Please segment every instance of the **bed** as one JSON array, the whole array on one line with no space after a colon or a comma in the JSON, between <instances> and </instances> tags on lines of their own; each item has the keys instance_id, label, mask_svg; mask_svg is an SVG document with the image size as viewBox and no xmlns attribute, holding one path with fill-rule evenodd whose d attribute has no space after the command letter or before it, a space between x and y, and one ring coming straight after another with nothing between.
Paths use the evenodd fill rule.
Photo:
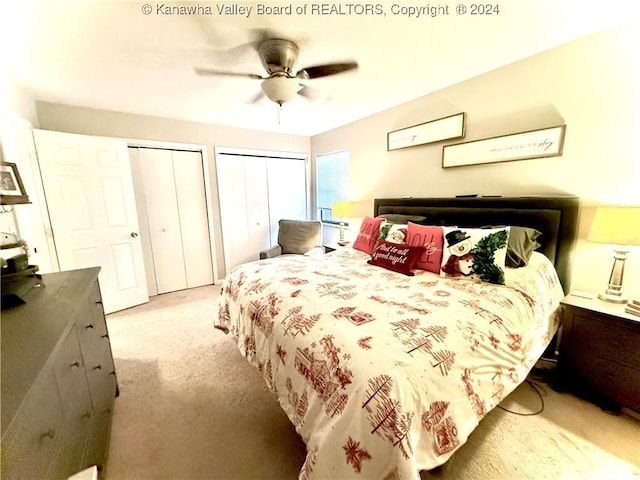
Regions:
<instances>
[{"instance_id":1,"label":"bed","mask_svg":"<svg viewBox=\"0 0 640 480\"><path fill-rule=\"evenodd\" d=\"M574 197L483 197L375 199L373 215L365 220L355 243L325 255L310 257L299 255L251 262L237 267L224 279L215 327L230 334L247 360L257 368L307 446L307 455L299 479L417 479L421 470L429 470L443 464L462 446L483 417L522 382L555 335L559 322L559 302L568 290L573 250L577 233L578 199ZM460 245L474 241L475 263L488 250L492 262L501 263L512 246L507 240L530 228L538 232L535 251L518 267L503 266L498 280L480 278L479 267L471 273L442 273ZM412 235L405 240L375 240L369 252L359 242L371 236L365 225L369 222L405 234L438 227L442 230L441 252L436 270L403 266L402 252L414 251ZM426 250L420 241L417 250L424 261Z\"/></svg>"}]
</instances>

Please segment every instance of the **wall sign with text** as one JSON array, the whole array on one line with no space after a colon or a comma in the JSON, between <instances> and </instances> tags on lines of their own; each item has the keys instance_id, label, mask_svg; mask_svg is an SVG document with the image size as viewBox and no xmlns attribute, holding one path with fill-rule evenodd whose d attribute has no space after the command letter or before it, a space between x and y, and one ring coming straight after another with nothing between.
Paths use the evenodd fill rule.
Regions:
<instances>
[{"instance_id":1,"label":"wall sign with text","mask_svg":"<svg viewBox=\"0 0 640 480\"><path fill-rule=\"evenodd\" d=\"M455 138L461 138L464 136L465 112L452 115L410 127L390 132L387 135L387 143L388 151Z\"/></svg>"},{"instance_id":2,"label":"wall sign with text","mask_svg":"<svg viewBox=\"0 0 640 480\"><path fill-rule=\"evenodd\" d=\"M558 156L562 154L566 125L518 133L478 140L443 146L442 168L520 160Z\"/></svg>"}]
</instances>

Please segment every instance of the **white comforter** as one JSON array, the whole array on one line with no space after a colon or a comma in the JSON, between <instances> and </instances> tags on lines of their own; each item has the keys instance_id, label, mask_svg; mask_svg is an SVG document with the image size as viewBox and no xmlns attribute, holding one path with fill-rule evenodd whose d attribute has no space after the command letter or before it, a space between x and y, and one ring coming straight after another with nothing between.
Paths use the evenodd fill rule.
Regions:
<instances>
[{"instance_id":1,"label":"white comforter","mask_svg":"<svg viewBox=\"0 0 640 480\"><path fill-rule=\"evenodd\" d=\"M307 457L300 474L300 479L418 479L420 470L431 469L443 463L465 442L480 420L523 380L550 341L558 325L557 308L563 292L551 263L542 255L535 252L528 267L506 270L504 287L469 279L446 279L422 270L410 277L365 263L370 256L348 247L321 257L288 256L244 264L232 271L224 281L216 326L236 337L241 352L257 367L307 446Z\"/></svg>"}]
</instances>

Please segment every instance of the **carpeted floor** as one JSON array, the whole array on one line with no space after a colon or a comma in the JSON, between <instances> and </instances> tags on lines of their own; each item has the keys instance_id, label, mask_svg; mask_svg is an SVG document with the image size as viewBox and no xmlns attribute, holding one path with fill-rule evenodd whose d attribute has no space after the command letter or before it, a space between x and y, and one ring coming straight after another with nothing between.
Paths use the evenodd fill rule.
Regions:
<instances>
[{"instance_id":1,"label":"carpeted floor","mask_svg":"<svg viewBox=\"0 0 640 480\"><path fill-rule=\"evenodd\" d=\"M107 316L120 391L115 405L106 480L140 479L211 480L296 479L305 457L305 446L256 371L239 353L232 339L212 327L219 289L215 287L203 287L154 297L148 304ZM560 394L543 385L544 410L540 415L520 416L498 409L490 412L463 447L442 467L422 474L422 479L465 480L498 479L640 479L640 421L625 415L612 417L594 405L568 394ZM502 403L505 408L524 413L537 411L541 401L532 387L526 382Z\"/></svg>"}]
</instances>

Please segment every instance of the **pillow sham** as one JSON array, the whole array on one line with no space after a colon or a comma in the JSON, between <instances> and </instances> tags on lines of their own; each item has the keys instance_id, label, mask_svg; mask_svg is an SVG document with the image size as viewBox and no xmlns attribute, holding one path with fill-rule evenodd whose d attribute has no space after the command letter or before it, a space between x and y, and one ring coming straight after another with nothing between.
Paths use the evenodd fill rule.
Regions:
<instances>
[{"instance_id":1,"label":"pillow sham","mask_svg":"<svg viewBox=\"0 0 640 480\"><path fill-rule=\"evenodd\" d=\"M375 218L383 218L387 222L391 223L406 224L411 221L411 222L420 223L426 220L426 216L403 214L380 214Z\"/></svg>"},{"instance_id":2,"label":"pillow sham","mask_svg":"<svg viewBox=\"0 0 640 480\"><path fill-rule=\"evenodd\" d=\"M379 218L364 217L362 224L361 224L359 232L353 244L353 248L360 250L371 255L375 244L378 239L381 225L385 219Z\"/></svg>"},{"instance_id":3,"label":"pillow sham","mask_svg":"<svg viewBox=\"0 0 640 480\"><path fill-rule=\"evenodd\" d=\"M522 267L527 265L533 252L542 245L536 239L542 234L538 230L528 227L511 226L510 229L506 255L506 266L515 268Z\"/></svg>"},{"instance_id":4,"label":"pillow sham","mask_svg":"<svg viewBox=\"0 0 640 480\"><path fill-rule=\"evenodd\" d=\"M426 270L435 273L440 273L443 250L444 237L443 236L443 227L439 226L432 226L418 225L409 221L407 231L407 238L406 243L412 246L423 246L424 249L420 257L415 264L415 268Z\"/></svg>"},{"instance_id":5,"label":"pillow sham","mask_svg":"<svg viewBox=\"0 0 640 480\"><path fill-rule=\"evenodd\" d=\"M420 256L424 247L418 246L412 246L405 244L401 244L385 241L387 240L379 240L373 249L371 258L367 263L385 268L405 275L411 276L415 275L412 271L417 260Z\"/></svg>"},{"instance_id":6,"label":"pillow sham","mask_svg":"<svg viewBox=\"0 0 640 480\"><path fill-rule=\"evenodd\" d=\"M504 284L504 268L510 227L495 229L443 227L444 248L441 266L441 276L454 278L465 277L477 278L488 283Z\"/></svg>"},{"instance_id":7,"label":"pillow sham","mask_svg":"<svg viewBox=\"0 0 640 480\"><path fill-rule=\"evenodd\" d=\"M406 243L407 231L407 224L403 224L387 223L389 222L381 224L380 231L378 238L380 240L386 240L393 243Z\"/></svg>"}]
</instances>

